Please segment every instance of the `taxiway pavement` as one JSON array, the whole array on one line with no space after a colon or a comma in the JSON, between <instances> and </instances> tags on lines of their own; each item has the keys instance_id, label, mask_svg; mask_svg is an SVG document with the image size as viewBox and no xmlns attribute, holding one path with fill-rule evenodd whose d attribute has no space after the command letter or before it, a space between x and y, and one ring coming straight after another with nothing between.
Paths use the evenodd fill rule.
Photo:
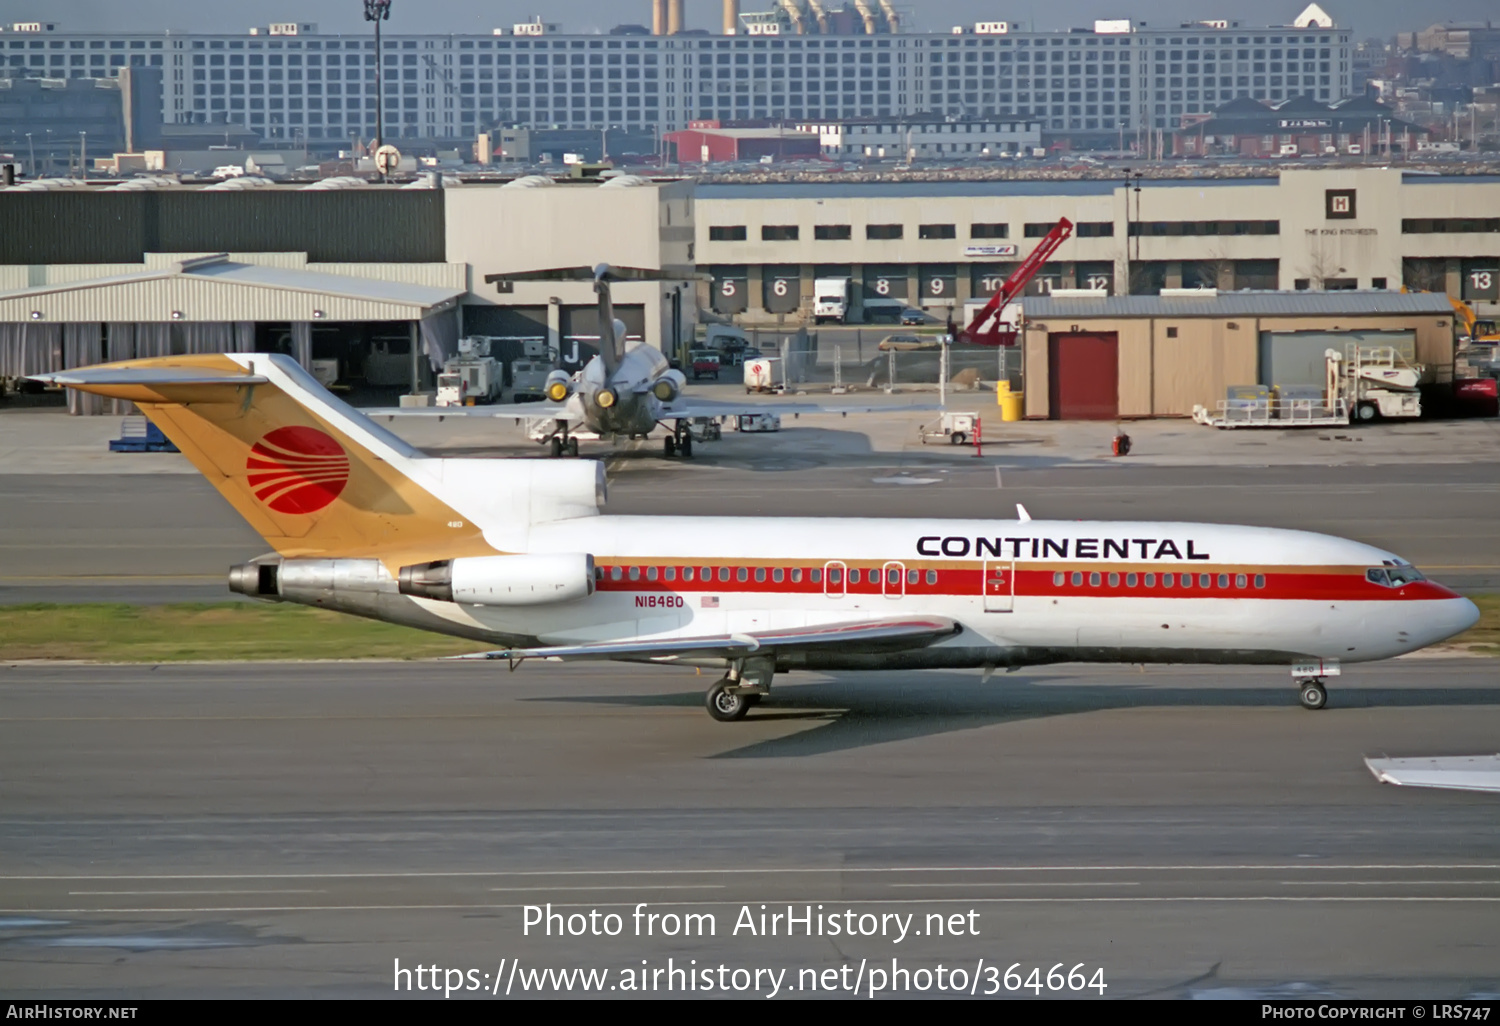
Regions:
<instances>
[{"instance_id":1,"label":"taxiway pavement","mask_svg":"<svg viewBox=\"0 0 1500 1026\"><path fill-rule=\"evenodd\" d=\"M388 995L395 961L496 973L505 958L529 968L658 968L668 963L801 970L979 965L1104 968L1109 996L1464 996L1500 990L1500 824L1494 796L1396 789L1373 780L1364 756L1491 751L1500 732L1500 692L1491 660L1409 658L1347 669L1321 713L1298 709L1288 680L1268 669L1059 667L980 680L978 673L792 675L742 724L715 724L701 709L703 678L679 669L530 664L514 675L491 663L356 663L115 667L36 665L0 667L0 970L8 996ZM769 937L731 930L746 905L757 917L761 906L864 915L977 916L959 935ZM551 903L557 911L622 915L622 937L525 935L525 906ZM640 902L651 912L714 914L713 937L635 936L629 919Z\"/></svg>"}]
</instances>

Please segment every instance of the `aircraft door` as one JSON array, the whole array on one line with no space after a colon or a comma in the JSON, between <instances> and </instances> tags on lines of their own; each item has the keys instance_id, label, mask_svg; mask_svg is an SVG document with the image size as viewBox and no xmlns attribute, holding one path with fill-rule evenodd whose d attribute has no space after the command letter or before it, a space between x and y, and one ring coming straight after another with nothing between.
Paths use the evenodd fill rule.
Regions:
<instances>
[{"instance_id":1,"label":"aircraft door","mask_svg":"<svg viewBox=\"0 0 1500 1026\"><path fill-rule=\"evenodd\" d=\"M1014 582L1014 563L1010 561L985 561L983 580L984 608L986 612L1013 612Z\"/></svg>"},{"instance_id":2,"label":"aircraft door","mask_svg":"<svg viewBox=\"0 0 1500 1026\"><path fill-rule=\"evenodd\" d=\"M840 561L831 561L825 564L824 573L824 588L825 596L832 598L841 598L846 594L847 565Z\"/></svg>"},{"instance_id":3,"label":"aircraft door","mask_svg":"<svg viewBox=\"0 0 1500 1026\"><path fill-rule=\"evenodd\" d=\"M898 599L905 596L905 568L902 562L891 561L884 564L882 571L882 594L889 599Z\"/></svg>"}]
</instances>

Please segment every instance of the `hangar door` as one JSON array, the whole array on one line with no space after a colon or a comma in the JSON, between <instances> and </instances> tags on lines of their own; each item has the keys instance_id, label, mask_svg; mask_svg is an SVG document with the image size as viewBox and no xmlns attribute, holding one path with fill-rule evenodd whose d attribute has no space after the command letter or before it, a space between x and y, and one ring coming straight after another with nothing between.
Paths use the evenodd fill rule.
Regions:
<instances>
[{"instance_id":1,"label":"hangar door","mask_svg":"<svg viewBox=\"0 0 1500 1026\"><path fill-rule=\"evenodd\" d=\"M1049 356L1049 416L1054 419L1110 420L1118 417L1118 335L1113 332L1101 333L1051 333L1048 338Z\"/></svg>"},{"instance_id":2,"label":"hangar door","mask_svg":"<svg viewBox=\"0 0 1500 1026\"><path fill-rule=\"evenodd\" d=\"M1260 334L1259 357L1259 383L1268 386L1325 386L1325 351L1331 348L1342 354L1347 343L1356 343L1362 347L1391 346L1409 362L1415 362L1416 336L1413 330L1399 331L1354 330L1350 331L1265 331Z\"/></svg>"}]
</instances>

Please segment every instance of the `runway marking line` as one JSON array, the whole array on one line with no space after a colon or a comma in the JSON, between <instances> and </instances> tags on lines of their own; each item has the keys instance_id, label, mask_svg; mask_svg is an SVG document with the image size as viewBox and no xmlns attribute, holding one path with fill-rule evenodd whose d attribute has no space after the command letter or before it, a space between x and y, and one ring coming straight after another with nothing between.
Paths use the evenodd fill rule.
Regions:
<instances>
[{"instance_id":1,"label":"runway marking line","mask_svg":"<svg viewBox=\"0 0 1500 1026\"><path fill-rule=\"evenodd\" d=\"M143 874L97 875L92 874L0 875L0 881L226 880L331 879L383 879L582 876L745 875L840 873L857 874L991 872L1124 872L1246 870L1284 871L1290 869L1327 871L1500 870L1500 864L1389 864L1354 864L1280 863L1276 864L1061 865L987 866L846 867L806 867L726 868L472 871L410 871L255 874Z\"/></svg>"},{"instance_id":2,"label":"runway marking line","mask_svg":"<svg viewBox=\"0 0 1500 1026\"><path fill-rule=\"evenodd\" d=\"M577 886L564 885L548 887L492 887L487 889L491 892L518 892L527 893L563 891L569 893L593 891L648 890L652 891L671 890L725 890L728 885L716 884L686 884L682 885L662 884L624 884L620 885Z\"/></svg>"},{"instance_id":3,"label":"runway marking line","mask_svg":"<svg viewBox=\"0 0 1500 1026\"><path fill-rule=\"evenodd\" d=\"M221 890L183 890L161 891L140 890L134 891L70 891L68 896L192 896L222 894L320 894L327 893L327 889L267 889Z\"/></svg>"}]
</instances>

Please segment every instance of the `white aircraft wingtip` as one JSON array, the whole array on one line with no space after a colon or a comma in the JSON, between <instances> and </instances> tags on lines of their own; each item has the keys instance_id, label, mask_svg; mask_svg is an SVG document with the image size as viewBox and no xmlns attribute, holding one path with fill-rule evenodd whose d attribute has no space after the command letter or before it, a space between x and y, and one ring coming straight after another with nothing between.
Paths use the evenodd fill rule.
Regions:
<instances>
[{"instance_id":1,"label":"white aircraft wingtip","mask_svg":"<svg viewBox=\"0 0 1500 1026\"><path fill-rule=\"evenodd\" d=\"M1016 508L1018 520L1022 522L1029 522L1032 518L1026 509L1023 504L1017 503Z\"/></svg>"},{"instance_id":2,"label":"white aircraft wingtip","mask_svg":"<svg viewBox=\"0 0 1500 1026\"><path fill-rule=\"evenodd\" d=\"M1366 759L1366 765L1378 781L1392 785L1488 792L1500 792L1500 755L1490 756L1398 758Z\"/></svg>"}]
</instances>

